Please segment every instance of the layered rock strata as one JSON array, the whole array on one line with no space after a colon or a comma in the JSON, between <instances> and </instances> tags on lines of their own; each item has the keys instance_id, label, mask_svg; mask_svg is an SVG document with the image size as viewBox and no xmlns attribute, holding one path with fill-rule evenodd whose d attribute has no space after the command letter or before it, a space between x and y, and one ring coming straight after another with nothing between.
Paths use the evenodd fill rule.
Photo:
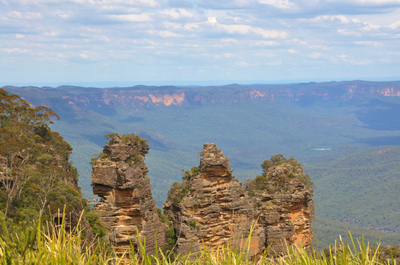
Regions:
<instances>
[{"instance_id":1,"label":"layered rock strata","mask_svg":"<svg viewBox=\"0 0 400 265\"><path fill-rule=\"evenodd\" d=\"M285 241L289 244L298 244L307 248L311 246L312 234L311 222L314 216L314 206L311 199L312 193L312 187L308 176L304 175L300 164L295 159L286 159L280 156L278 162L273 159L263 162L264 174L251 181L247 181L246 187L233 177L228 158L212 143L205 143L199 167L195 167L190 171L186 171L182 183L174 183L168 193L168 198L163 207L165 213L173 223L177 237L176 252L180 254L186 254L200 250L204 246L215 248L224 244L229 244L239 250L249 246L251 256L262 254L269 247L270 253L279 254L284 251ZM245 242L249 238L251 242Z\"/></svg>"},{"instance_id":2,"label":"layered rock strata","mask_svg":"<svg viewBox=\"0 0 400 265\"><path fill-rule=\"evenodd\" d=\"M137 248L139 237L143 242L146 237L146 249L149 254L154 253L155 243L155 236L157 239L157 247L165 247L165 235L166 225L160 222L154 200L152 196L150 182L148 176L148 170L144 161L145 155L149 151L149 147L147 143L137 135L113 135L112 138L103 149L103 153L92 161L93 166L92 181L94 194L101 196L101 202L94 207L94 211L98 213L102 222L105 226L109 238L115 247L117 252L121 254L130 248L131 241Z\"/></svg>"},{"instance_id":3,"label":"layered rock strata","mask_svg":"<svg viewBox=\"0 0 400 265\"><path fill-rule=\"evenodd\" d=\"M310 248L312 243L313 233L311 223L314 218L314 204L312 199L313 191L313 185L309 176L303 173L303 169L300 163L296 160L292 158L287 159L281 155L275 155L271 159L266 161L262 164L263 174L255 179L247 182L246 189L252 196L253 203L257 209L257 214L258 224L264 228L266 237L265 246L271 246L270 252L277 254L284 253L286 249L286 244L290 245L294 244L306 248Z\"/></svg>"},{"instance_id":4,"label":"layered rock strata","mask_svg":"<svg viewBox=\"0 0 400 265\"><path fill-rule=\"evenodd\" d=\"M235 247L243 247L248 236L254 217L254 211L249 198L242 186L240 182L236 180L232 174L228 159L223 155L222 151L215 146L215 144L210 143L204 145L204 149L199 167L194 167L191 171L187 171L181 184L175 182L170 189L168 195L168 199L163 207L165 213L173 223L177 237L176 252L182 254L199 251L203 244L215 248L223 244L230 244Z\"/></svg>"}]
</instances>

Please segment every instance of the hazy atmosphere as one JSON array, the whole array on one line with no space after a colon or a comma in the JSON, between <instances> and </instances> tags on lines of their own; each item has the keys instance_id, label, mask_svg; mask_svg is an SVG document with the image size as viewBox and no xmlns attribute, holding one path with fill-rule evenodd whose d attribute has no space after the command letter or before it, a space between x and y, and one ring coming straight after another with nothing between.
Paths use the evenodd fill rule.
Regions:
<instances>
[{"instance_id":1,"label":"hazy atmosphere","mask_svg":"<svg viewBox=\"0 0 400 265\"><path fill-rule=\"evenodd\" d=\"M237 82L246 83L261 83L291 81L311 81L357 79L382 80L398 79L400 51L400 0L359 0L355 1L329 0L290 1L286 0L235 0L231 1L191 0L68 0L64 1L50 0L1 0L0 5L0 63L0 85L22 84L47 85L68 84L93 85L176 84L220 84Z\"/></svg>"}]
</instances>

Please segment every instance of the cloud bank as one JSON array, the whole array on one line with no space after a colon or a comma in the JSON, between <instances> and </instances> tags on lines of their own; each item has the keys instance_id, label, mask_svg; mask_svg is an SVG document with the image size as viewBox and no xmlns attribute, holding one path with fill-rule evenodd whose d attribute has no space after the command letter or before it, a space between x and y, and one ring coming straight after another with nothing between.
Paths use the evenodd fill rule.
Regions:
<instances>
[{"instance_id":1,"label":"cloud bank","mask_svg":"<svg viewBox=\"0 0 400 265\"><path fill-rule=\"evenodd\" d=\"M189 82L222 80L236 82L250 82L304 79L304 80L390 77L399 77L400 55L400 0L300 0L296 1L284 0L123 0L0 0L0 36L0 79L3 84L24 83L129 81L133 83L148 82L160 82L173 80Z\"/></svg>"}]
</instances>

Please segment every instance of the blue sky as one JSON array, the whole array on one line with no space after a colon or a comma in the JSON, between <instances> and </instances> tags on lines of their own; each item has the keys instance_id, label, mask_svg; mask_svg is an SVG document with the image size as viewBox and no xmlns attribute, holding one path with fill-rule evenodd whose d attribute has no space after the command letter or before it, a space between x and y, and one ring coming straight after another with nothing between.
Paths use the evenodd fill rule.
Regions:
<instances>
[{"instance_id":1,"label":"blue sky","mask_svg":"<svg viewBox=\"0 0 400 265\"><path fill-rule=\"evenodd\" d=\"M274 83L279 82L362 79L369 80L400 80L400 0L191 0L0 0L0 85L15 84L105 84L109 85L162 84Z\"/></svg>"}]
</instances>

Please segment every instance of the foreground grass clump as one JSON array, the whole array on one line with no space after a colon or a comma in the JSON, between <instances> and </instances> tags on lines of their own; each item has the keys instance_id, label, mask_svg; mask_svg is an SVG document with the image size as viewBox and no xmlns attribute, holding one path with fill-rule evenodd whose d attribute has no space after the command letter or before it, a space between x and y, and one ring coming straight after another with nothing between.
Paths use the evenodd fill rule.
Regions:
<instances>
[{"instance_id":1,"label":"foreground grass clump","mask_svg":"<svg viewBox=\"0 0 400 265\"><path fill-rule=\"evenodd\" d=\"M11 235L3 222L2 233L0 237L0 264L127 264L204 264L234 264L238 265L257 264L277 264L281 265L292 264L327 264L331 265L342 264L369 264L373 265L396 264L396 260L392 257L386 260L382 259L379 254L379 246L371 247L362 240L357 244L352 240L352 246L340 242L324 251L311 251L311 254L299 247L293 246L287 248L286 256L273 259L265 254L254 260L249 258L249 248L245 247L238 251L229 246L222 246L215 250L205 248L201 252L186 256L172 256L160 250L152 255L146 253L145 242L139 242L139 249L135 250L132 246L129 252L123 257L117 257L110 247L97 240L93 242L85 242L81 230L66 231L62 226L48 226L44 228L39 224L29 227L25 226Z\"/></svg>"}]
</instances>

